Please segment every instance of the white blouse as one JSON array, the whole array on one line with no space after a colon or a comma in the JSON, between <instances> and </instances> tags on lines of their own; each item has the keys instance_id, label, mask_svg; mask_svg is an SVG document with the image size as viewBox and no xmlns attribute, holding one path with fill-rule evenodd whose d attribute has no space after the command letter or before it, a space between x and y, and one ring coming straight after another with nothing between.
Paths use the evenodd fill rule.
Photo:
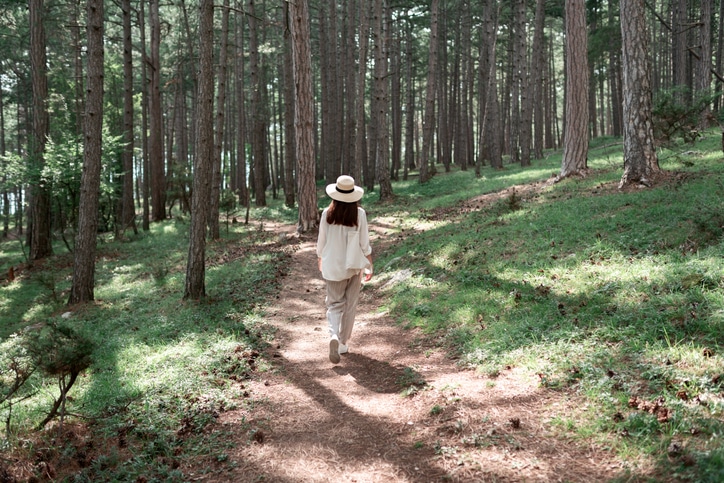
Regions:
<instances>
[{"instance_id":1,"label":"white blouse","mask_svg":"<svg viewBox=\"0 0 724 483\"><path fill-rule=\"evenodd\" d=\"M372 249L370 245L366 212L358 206L358 227L350 227L336 224L330 225L327 221L327 214L328 208L324 210L321 216L317 245L316 249L318 257L322 259L322 277L327 280L334 281L344 280L360 274L360 269L345 269L347 233L359 229L359 241L362 252L366 257L372 253Z\"/></svg>"}]
</instances>

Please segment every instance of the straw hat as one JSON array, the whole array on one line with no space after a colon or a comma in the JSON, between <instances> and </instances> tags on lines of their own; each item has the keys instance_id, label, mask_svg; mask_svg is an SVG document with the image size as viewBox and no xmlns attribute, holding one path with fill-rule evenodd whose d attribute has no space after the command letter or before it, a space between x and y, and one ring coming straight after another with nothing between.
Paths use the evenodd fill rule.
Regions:
<instances>
[{"instance_id":1,"label":"straw hat","mask_svg":"<svg viewBox=\"0 0 724 483\"><path fill-rule=\"evenodd\" d=\"M336 183L327 185L326 190L327 195L333 199L338 201L350 203L359 201L362 198L364 191L361 187L355 186L355 181L351 176L343 175L338 177Z\"/></svg>"}]
</instances>

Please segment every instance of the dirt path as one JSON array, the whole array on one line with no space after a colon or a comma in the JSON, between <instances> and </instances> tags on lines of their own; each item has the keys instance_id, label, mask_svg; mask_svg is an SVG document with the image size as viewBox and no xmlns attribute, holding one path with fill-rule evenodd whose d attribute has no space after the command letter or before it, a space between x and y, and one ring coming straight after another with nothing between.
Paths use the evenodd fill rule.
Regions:
<instances>
[{"instance_id":1,"label":"dirt path","mask_svg":"<svg viewBox=\"0 0 724 483\"><path fill-rule=\"evenodd\" d=\"M271 323L279 329L271 356L277 367L247 385L255 400L264 401L250 410L224 412L219 421L223 428L241 441L228 456L237 466L234 472L218 478L198 478L204 481L341 482L606 481L622 471L612 454L581 441L569 441L555 435L551 420L578 402L563 393L540 389L537 376L513 367L493 379L459 367L436 348L424 347L414 331L401 329L386 313L379 311L380 280L363 287L355 329L350 344L350 351L337 366L329 362L324 302L324 283L316 269L315 238L303 235L276 306L269 310ZM383 230L371 221L372 247L383 246ZM401 395L401 390L416 381L421 389L409 397ZM297 236L288 228L289 238Z\"/></svg>"}]
</instances>

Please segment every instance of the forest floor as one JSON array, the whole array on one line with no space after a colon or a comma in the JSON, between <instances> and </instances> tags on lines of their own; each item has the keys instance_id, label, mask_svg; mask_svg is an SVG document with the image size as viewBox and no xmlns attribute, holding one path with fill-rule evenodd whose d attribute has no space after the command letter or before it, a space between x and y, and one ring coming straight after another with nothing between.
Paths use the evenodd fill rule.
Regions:
<instances>
[{"instance_id":1,"label":"forest floor","mask_svg":"<svg viewBox=\"0 0 724 483\"><path fill-rule=\"evenodd\" d=\"M402 328L383 308L383 282L374 279L363 287L349 353L342 355L340 364L332 364L328 357L328 335L324 308L325 286L316 266L315 234L298 235L292 227L272 226L297 247L277 303L269 308L268 319L276 329L276 338L267 355L274 367L246 385L259 405L222 413L218 422L224 431L239 439L227 456L237 466L210 478L208 468L181 467L188 478L202 481L345 482L605 481L624 474L624 463L601 445L573 437L554 423L559 418L570 418L585 403L573 393L542 388L537 374L511 366L493 378L463 367L416 330ZM384 227L370 220L371 241L376 254L382 253L391 242ZM489 200L479 199L464 203L460 210L476 209Z\"/></svg>"}]
</instances>

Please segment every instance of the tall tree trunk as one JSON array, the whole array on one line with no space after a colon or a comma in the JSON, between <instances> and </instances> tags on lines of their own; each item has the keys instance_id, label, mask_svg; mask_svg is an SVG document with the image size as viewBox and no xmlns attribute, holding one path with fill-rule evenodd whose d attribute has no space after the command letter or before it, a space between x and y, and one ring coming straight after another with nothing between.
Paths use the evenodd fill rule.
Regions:
<instances>
[{"instance_id":1,"label":"tall tree trunk","mask_svg":"<svg viewBox=\"0 0 724 483\"><path fill-rule=\"evenodd\" d=\"M254 189L256 206L266 206L266 180L265 176L266 170L265 121L265 110L263 104L263 78L261 62L261 56L259 52L259 30L257 24L258 18L255 12L256 0L249 0L247 6L250 15L247 16L249 28L249 48L251 85L254 86L251 103L252 123L252 148L254 168Z\"/></svg>"},{"instance_id":2,"label":"tall tree trunk","mask_svg":"<svg viewBox=\"0 0 724 483\"><path fill-rule=\"evenodd\" d=\"M706 96L710 94L711 84L711 60L712 56L711 45L711 29L712 7L712 0L700 0L701 9L700 26L699 32L700 46L696 89L699 96ZM711 121L711 112L710 105L706 104L700 115L699 127L703 130L708 128Z\"/></svg>"},{"instance_id":3,"label":"tall tree trunk","mask_svg":"<svg viewBox=\"0 0 724 483\"><path fill-rule=\"evenodd\" d=\"M229 23L229 0L223 0L219 60L218 83L217 91L215 141L212 175L211 194L209 206L209 217L208 221L210 238L217 241L220 237L219 218L220 214L219 209L222 178L222 151L225 131L224 127L226 104L226 93Z\"/></svg>"},{"instance_id":4,"label":"tall tree trunk","mask_svg":"<svg viewBox=\"0 0 724 483\"><path fill-rule=\"evenodd\" d=\"M621 67L620 63L621 57L621 44L620 33L617 32L609 37L608 47L609 67L609 86L611 93L611 110L612 132L613 136L622 136L622 131L621 121L622 117L622 107L621 74L620 76ZM609 3L609 22L613 24L615 15L614 6Z\"/></svg>"},{"instance_id":5,"label":"tall tree trunk","mask_svg":"<svg viewBox=\"0 0 724 483\"><path fill-rule=\"evenodd\" d=\"M644 4L644 0L620 0L620 10L622 41L623 79L624 172L619 185L619 189L632 184L651 186L660 170L653 140L652 105L648 56L648 40Z\"/></svg>"},{"instance_id":6,"label":"tall tree trunk","mask_svg":"<svg viewBox=\"0 0 724 483\"><path fill-rule=\"evenodd\" d=\"M545 70L545 59L544 55L545 39L544 35L545 23L545 6L546 0L536 0L535 20L534 21L535 29L533 41L533 46L531 75L530 84L532 92L531 96L533 109L534 127L533 143L535 159L542 159L544 155L544 146L543 131L545 122L543 106L544 92L543 74Z\"/></svg>"},{"instance_id":7,"label":"tall tree trunk","mask_svg":"<svg viewBox=\"0 0 724 483\"><path fill-rule=\"evenodd\" d=\"M419 182L424 183L428 181L430 177L430 169L433 137L434 133L435 95L437 88L437 73L438 67L437 63L438 43L438 18L439 0L431 0L431 20L429 46L427 79L425 105L423 125L423 140L422 155L420 161L420 167Z\"/></svg>"},{"instance_id":8,"label":"tall tree trunk","mask_svg":"<svg viewBox=\"0 0 724 483\"><path fill-rule=\"evenodd\" d=\"M30 49L32 80L33 104L33 131L30 150L34 174L30 192L30 260L37 260L42 259L52 254L51 223L51 188L48 180L44 180L41 173L45 163L45 149L49 128L49 118L47 105L48 91L44 4L43 0L30 0L29 5L30 21Z\"/></svg>"},{"instance_id":9,"label":"tall tree trunk","mask_svg":"<svg viewBox=\"0 0 724 483\"><path fill-rule=\"evenodd\" d=\"M133 168L134 138L133 77L131 15L131 0L122 0L121 6L123 14L123 61L124 89L123 132L125 144L122 155L123 172L122 177L122 210L121 225L123 230L130 226L137 232L135 221L135 210L133 194Z\"/></svg>"},{"instance_id":10,"label":"tall tree trunk","mask_svg":"<svg viewBox=\"0 0 724 483\"><path fill-rule=\"evenodd\" d=\"M498 96L496 61L496 51L498 23L497 3L493 0L484 0L483 7L483 17L482 38L480 52L480 81L481 105L479 137L479 150L480 161L476 163L476 177L481 175L480 168L484 160L488 159L492 167L496 169L502 168L502 146L500 112Z\"/></svg>"},{"instance_id":11,"label":"tall tree trunk","mask_svg":"<svg viewBox=\"0 0 724 483\"><path fill-rule=\"evenodd\" d=\"M6 138L4 92L0 86L0 170L2 171L2 175L0 178L0 184L4 187L2 188L3 224L3 229L2 234L3 238L7 238L9 231L10 207L10 203L7 184L6 165L5 157L6 155Z\"/></svg>"},{"instance_id":12,"label":"tall tree trunk","mask_svg":"<svg viewBox=\"0 0 724 483\"><path fill-rule=\"evenodd\" d=\"M342 69L345 85L344 89L345 103L345 128L344 139L342 143L342 171L353 176L353 170L356 140L356 115L355 106L356 86L355 51L357 34L356 26L357 10L357 0L349 0L345 2L346 10L343 23L345 30L342 37L344 43L342 48L344 65Z\"/></svg>"},{"instance_id":13,"label":"tall tree trunk","mask_svg":"<svg viewBox=\"0 0 724 483\"><path fill-rule=\"evenodd\" d=\"M360 17L358 59L357 66L358 66L356 87L357 91L356 95L355 104L356 131L355 136L355 155L353 159L353 163L350 169L351 176L360 184L362 179L362 167L366 165L367 142L366 133L365 103L366 77L366 70L369 40L369 7L368 2L363 0L359 2Z\"/></svg>"},{"instance_id":14,"label":"tall tree trunk","mask_svg":"<svg viewBox=\"0 0 724 483\"><path fill-rule=\"evenodd\" d=\"M73 279L68 304L82 303L94 300L94 280L100 180L101 166L103 119L104 37L104 0L87 0L87 53L88 57L87 68L87 94L85 120L85 137L83 171L81 177L81 187L79 208L78 229L75 241Z\"/></svg>"},{"instance_id":15,"label":"tall tree trunk","mask_svg":"<svg viewBox=\"0 0 724 483\"><path fill-rule=\"evenodd\" d=\"M679 101L689 105L691 98L689 79L687 43L687 34L689 30L687 18L687 0L672 0L672 56L673 86L679 90L677 97Z\"/></svg>"},{"instance_id":16,"label":"tall tree trunk","mask_svg":"<svg viewBox=\"0 0 724 483\"><path fill-rule=\"evenodd\" d=\"M194 158L194 171L191 220L187 266L183 299L198 300L206 296L205 287L205 256L208 203L211 191L212 171L214 152L213 114L214 108L214 92L213 43L214 39L213 18L213 0L201 0L199 7L199 71L198 78L197 113L195 126L196 132L196 150Z\"/></svg>"},{"instance_id":17,"label":"tall tree trunk","mask_svg":"<svg viewBox=\"0 0 724 483\"><path fill-rule=\"evenodd\" d=\"M720 1L719 4L718 25L717 32L717 45L715 63L715 72L722 72L722 65L724 62L724 2ZM720 93L715 97L714 104L714 110L718 112L722 105L722 97L721 92L724 85L717 75L715 83L715 92Z\"/></svg>"},{"instance_id":18,"label":"tall tree trunk","mask_svg":"<svg viewBox=\"0 0 724 483\"><path fill-rule=\"evenodd\" d=\"M236 47L238 51L235 57L236 67L236 97L237 117L238 119L236 128L237 148L237 194L240 204L248 208L250 204L250 195L247 183L246 131L247 120L245 112L245 106L246 100L244 86L245 71L243 35L244 21L237 18L236 31Z\"/></svg>"},{"instance_id":19,"label":"tall tree trunk","mask_svg":"<svg viewBox=\"0 0 724 483\"><path fill-rule=\"evenodd\" d=\"M391 111L391 134L392 138L391 159L391 177L394 181L399 179L399 171L401 166L402 148L402 110L401 87L401 39L399 35L390 34L390 56L391 61L390 70L390 77L391 87L390 91Z\"/></svg>"},{"instance_id":20,"label":"tall tree trunk","mask_svg":"<svg viewBox=\"0 0 724 483\"><path fill-rule=\"evenodd\" d=\"M588 78L587 39L585 0L566 0L565 20L566 28L566 88L564 149L561 169L558 180L574 175L584 174L587 169L587 160L589 140L588 127L588 96L589 82Z\"/></svg>"},{"instance_id":21,"label":"tall tree trunk","mask_svg":"<svg viewBox=\"0 0 724 483\"><path fill-rule=\"evenodd\" d=\"M316 227L318 223L317 198L315 179L314 136L313 130L314 124L313 98L311 68L311 49L308 0L299 0L290 4L290 10L295 92L295 126L299 204L299 211L298 232L306 232Z\"/></svg>"},{"instance_id":22,"label":"tall tree trunk","mask_svg":"<svg viewBox=\"0 0 724 483\"><path fill-rule=\"evenodd\" d=\"M149 104L148 83L148 57L146 47L146 37L145 14L144 7L145 1L140 2L139 21L141 56L142 101L141 99L142 123L142 185L141 189L142 195L142 228L145 232L150 230L150 208L149 204L150 188L150 170L148 128L148 108Z\"/></svg>"},{"instance_id":23,"label":"tall tree trunk","mask_svg":"<svg viewBox=\"0 0 724 483\"><path fill-rule=\"evenodd\" d=\"M163 148L164 131L163 126L162 112L160 56L160 46L161 26L159 12L159 0L150 0L150 9L149 13L150 19L151 37L149 65L150 69L149 118L149 161L151 173L151 200L153 221L161 221L166 218L165 201L165 193L166 187Z\"/></svg>"},{"instance_id":24,"label":"tall tree trunk","mask_svg":"<svg viewBox=\"0 0 724 483\"><path fill-rule=\"evenodd\" d=\"M527 56L528 45L526 24L527 22L527 2L522 0L518 7L517 15L519 18L517 23L523 30L517 34L518 52L518 58L517 63L519 67L520 103L520 122L519 137L518 141L520 150L520 160L521 166L526 167L531 165L532 123L532 96Z\"/></svg>"},{"instance_id":25,"label":"tall tree trunk","mask_svg":"<svg viewBox=\"0 0 724 483\"><path fill-rule=\"evenodd\" d=\"M392 190L389 166L389 143L388 112L389 98L388 53L388 21L386 3L382 0L375 0L374 7L374 15L375 23L373 27L375 40L374 44L375 60L375 90L376 104L378 111L376 117L379 126L376 151L376 180L380 187L380 200L388 200L392 198Z\"/></svg>"},{"instance_id":26,"label":"tall tree trunk","mask_svg":"<svg viewBox=\"0 0 724 483\"><path fill-rule=\"evenodd\" d=\"M296 150L295 146L294 123L294 86L292 52L290 25L289 3L285 2L283 6L284 41L283 60L283 84L284 107L285 147L284 151L285 157L285 174L284 183L285 205L290 208L295 207L295 187L294 170Z\"/></svg>"},{"instance_id":27,"label":"tall tree trunk","mask_svg":"<svg viewBox=\"0 0 724 483\"><path fill-rule=\"evenodd\" d=\"M416 114L415 103L414 75L413 48L412 22L407 20L405 30L405 66L406 86L407 88L405 106L405 148L403 174L403 179L407 181L409 170L415 169L415 118Z\"/></svg>"}]
</instances>

